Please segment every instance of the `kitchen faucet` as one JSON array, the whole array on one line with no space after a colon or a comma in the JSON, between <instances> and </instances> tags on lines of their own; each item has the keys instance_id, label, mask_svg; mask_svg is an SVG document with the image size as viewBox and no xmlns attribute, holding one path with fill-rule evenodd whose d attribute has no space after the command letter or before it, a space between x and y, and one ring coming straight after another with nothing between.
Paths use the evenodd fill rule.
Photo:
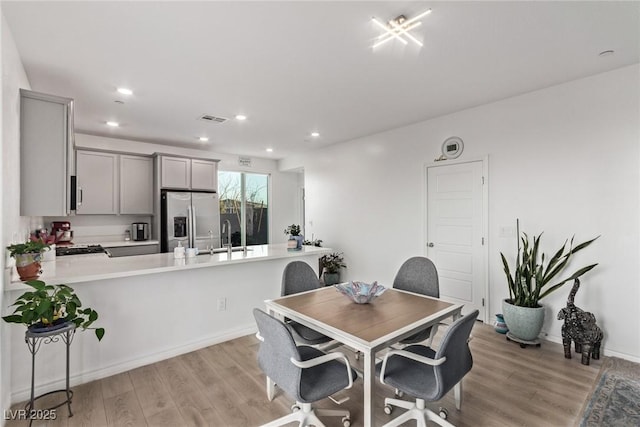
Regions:
<instances>
[{"instance_id":1,"label":"kitchen faucet","mask_svg":"<svg viewBox=\"0 0 640 427\"><path fill-rule=\"evenodd\" d=\"M227 234L227 250L230 257L232 252L231 233L231 224L229 220L225 220L222 227L222 234L224 234L226 230Z\"/></svg>"}]
</instances>

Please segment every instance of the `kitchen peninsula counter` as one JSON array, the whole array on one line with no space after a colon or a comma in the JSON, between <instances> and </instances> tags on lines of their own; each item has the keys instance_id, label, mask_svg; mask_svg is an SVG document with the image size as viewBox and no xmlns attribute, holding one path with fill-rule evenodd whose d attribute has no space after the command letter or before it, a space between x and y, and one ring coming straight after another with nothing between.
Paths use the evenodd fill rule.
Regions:
<instances>
[{"instance_id":1,"label":"kitchen peninsula counter","mask_svg":"<svg viewBox=\"0 0 640 427\"><path fill-rule=\"evenodd\" d=\"M105 254L94 254L56 257L56 261L42 262L43 273L39 279L49 284L71 284L175 271L226 266L235 264L250 263L285 258L294 258L312 255L320 256L332 250L328 248L305 246L299 251L288 251L286 244L265 245L249 246L247 252L239 251L233 251L230 258L226 252L222 253L199 255L191 258L175 259L173 253L162 253L114 258L110 258ZM29 288L19 280L13 271L8 271L12 280L6 280L5 291L22 290Z\"/></svg>"},{"instance_id":2,"label":"kitchen peninsula counter","mask_svg":"<svg viewBox=\"0 0 640 427\"><path fill-rule=\"evenodd\" d=\"M264 300L280 297L282 276L285 266L293 261L303 261L317 271L319 257L332 249L306 246L299 251L288 251L285 244L251 246L248 252L233 252L230 258L226 253L199 256L183 260L175 260L172 253L154 254L114 258L102 254L92 255L61 256L43 266L42 280L49 284L69 283L86 307L91 307L100 314L94 326L106 329L105 337L98 344L92 331L78 330L71 348L71 382L73 386L127 371L234 338L254 334L256 330L253 308L264 308ZM28 400L30 393L30 357L24 342L24 328L17 325L6 325L8 332L8 347L12 363L11 386L13 402ZM48 363L38 368L37 394L58 388L64 388L65 382L63 353L49 347ZM5 283L4 300L7 306L29 287L18 280ZM13 310L9 306L2 314L9 314Z\"/></svg>"}]
</instances>

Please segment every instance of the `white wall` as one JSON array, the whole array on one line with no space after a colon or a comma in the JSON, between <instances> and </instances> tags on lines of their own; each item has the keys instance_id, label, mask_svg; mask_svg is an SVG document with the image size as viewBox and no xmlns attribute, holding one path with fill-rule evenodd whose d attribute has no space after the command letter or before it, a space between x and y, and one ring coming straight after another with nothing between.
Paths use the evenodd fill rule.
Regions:
<instances>
[{"instance_id":1,"label":"white wall","mask_svg":"<svg viewBox=\"0 0 640 427\"><path fill-rule=\"evenodd\" d=\"M10 30L5 19L0 10L1 19L0 28L1 32L2 108L1 123L2 127L1 174L0 197L2 201L0 239L3 247L13 240L24 234L30 227L30 218L20 217L19 208L19 179L20 175L19 164L19 88L30 89L29 83ZM4 410L9 408L10 390L9 384L11 367L10 363L8 337L9 331L12 326L0 321L0 404ZM7 312L7 301L4 293L0 291L0 311L4 316ZM3 251L0 261L3 272L6 261Z\"/></svg>"},{"instance_id":2,"label":"white wall","mask_svg":"<svg viewBox=\"0 0 640 427\"><path fill-rule=\"evenodd\" d=\"M532 235L544 231L543 250L552 252L574 233L578 242L602 234L598 241L574 257L573 269L596 261L601 265L584 277L576 301L577 305L595 314L606 335L603 345L605 353L640 361L640 320L636 314L640 303L640 272L638 266L640 239L639 217L640 155L640 67L635 65L613 71L337 145L281 161L281 169L303 167L305 172L307 233L313 232L329 246L345 252L346 279L376 280L389 285L401 263L410 256L424 253L424 168L440 155L441 144L449 136L460 136L466 148L459 161L489 157L489 313L501 313L501 300L508 296L499 256L501 250L514 259L515 239L498 238L499 226L515 226L515 218L520 218L521 228ZM542 301L548 306L545 327L551 339L559 342L561 323L554 319L570 291L568 286Z\"/></svg>"}]
</instances>

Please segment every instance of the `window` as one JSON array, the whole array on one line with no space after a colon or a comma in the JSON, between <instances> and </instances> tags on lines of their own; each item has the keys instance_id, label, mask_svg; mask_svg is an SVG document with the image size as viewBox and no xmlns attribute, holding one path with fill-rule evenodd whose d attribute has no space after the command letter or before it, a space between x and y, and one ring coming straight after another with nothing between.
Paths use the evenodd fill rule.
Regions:
<instances>
[{"instance_id":1,"label":"window","mask_svg":"<svg viewBox=\"0 0 640 427\"><path fill-rule=\"evenodd\" d=\"M221 231L223 225L228 220L231 225L231 242L233 246L268 244L269 240L268 219L268 189L269 175L239 172L218 171L218 189L220 204ZM223 244L227 243L227 232L221 234Z\"/></svg>"}]
</instances>

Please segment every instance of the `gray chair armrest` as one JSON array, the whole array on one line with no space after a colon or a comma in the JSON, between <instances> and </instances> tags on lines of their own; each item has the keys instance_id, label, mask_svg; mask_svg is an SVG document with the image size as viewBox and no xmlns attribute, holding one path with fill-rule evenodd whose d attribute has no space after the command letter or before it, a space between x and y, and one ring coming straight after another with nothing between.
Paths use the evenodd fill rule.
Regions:
<instances>
[{"instance_id":1,"label":"gray chair armrest","mask_svg":"<svg viewBox=\"0 0 640 427\"><path fill-rule=\"evenodd\" d=\"M343 353L339 352L331 352L318 357L303 361L300 361L293 358L290 359L291 363L300 368L304 369L316 366L334 360L339 359L343 360L346 366L349 381L348 385L345 389L351 388L353 384L353 380L352 371L349 361Z\"/></svg>"},{"instance_id":2,"label":"gray chair armrest","mask_svg":"<svg viewBox=\"0 0 640 427\"><path fill-rule=\"evenodd\" d=\"M380 375L380 379L381 383L386 384L384 380L387 362L389 357L395 355L401 356L418 362L424 364L432 366L437 366L443 364L446 360L446 356L439 359L433 359L426 357L410 352L403 350L391 350L384 357L381 369Z\"/></svg>"}]
</instances>

